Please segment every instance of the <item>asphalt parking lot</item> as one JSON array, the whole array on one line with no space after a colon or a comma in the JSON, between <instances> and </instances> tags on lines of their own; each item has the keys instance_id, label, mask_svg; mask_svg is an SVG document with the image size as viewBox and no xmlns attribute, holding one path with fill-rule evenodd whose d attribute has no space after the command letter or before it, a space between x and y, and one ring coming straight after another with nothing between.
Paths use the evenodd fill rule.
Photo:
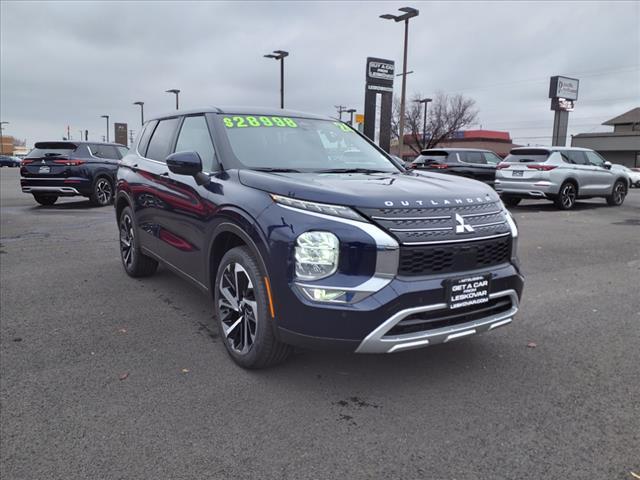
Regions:
<instances>
[{"instance_id":1,"label":"asphalt parking lot","mask_svg":"<svg viewBox=\"0 0 640 480\"><path fill-rule=\"evenodd\" d=\"M485 335L425 349L383 356L301 351L283 366L263 371L244 371L229 360L212 321L210 300L164 268L154 277L141 281L128 278L121 267L113 208L93 208L83 199L63 199L52 207L41 207L19 189L17 168L0 170L1 203L0 446L2 479L325 479L632 479L640 470L640 189L632 190L622 208L610 208L600 199L580 202L574 211L558 212L551 203L525 202L512 210L520 226L520 256L527 279L521 313L512 325Z\"/></svg>"}]
</instances>

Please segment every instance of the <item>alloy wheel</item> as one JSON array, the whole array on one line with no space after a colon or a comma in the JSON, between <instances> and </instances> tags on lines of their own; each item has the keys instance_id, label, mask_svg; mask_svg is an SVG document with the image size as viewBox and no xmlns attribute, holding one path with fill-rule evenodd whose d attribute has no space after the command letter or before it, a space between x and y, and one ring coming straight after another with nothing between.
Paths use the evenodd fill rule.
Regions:
<instances>
[{"instance_id":1,"label":"alloy wheel","mask_svg":"<svg viewBox=\"0 0 640 480\"><path fill-rule=\"evenodd\" d=\"M575 202L576 196L576 191L574 185L568 182L562 189L561 194L561 199L563 207L567 209L571 208Z\"/></svg>"},{"instance_id":2,"label":"alloy wheel","mask_svg":"<svg viewBox=\"0 0 640 480\"><path fill-rule=\"evenodd\" d=\"M122 218L120 224L120 243L121 255L126 268L129 269L134 261L135 251L135 242L133 224L131 217L126 213Z\"/></svg>"},{"instance_id":3,"label":"alloy wheel","mask_svg":"<svg viewBox=\"0 0 640 480\"><path fill-rule=\"evenodd\" d=\"M106 179L102 178L98 180L95 188L95 192L97 200L100 205L106 205L111 202L112 194L112 190L111 183Z\"/></svg>"},{"instance_id":4,"label":"alloy wheel","mask_svg":"<svg viewBox=\"0 0 640 480\"><path fill-rule=\"evenodd\" d=\"M239 354L246 354L251 348L256 337L258 315L257 306L253 284L245 268L240 263L232 262L225 267L219 285L218 313L221 321L224 336L230 348Z\"/></svg>"},{"instance_id":5,"label":"alloy wheel","mask_svg":"<svg viewBox=\"0 0 640 480\"><path fill-rule=\"evenodd\" d=\"M622 204L626 195L626 189L625 185L621 182L617 182L614 188L613 195L613 199L615 204L618 205Z\"/></svg>"}]
</instances>

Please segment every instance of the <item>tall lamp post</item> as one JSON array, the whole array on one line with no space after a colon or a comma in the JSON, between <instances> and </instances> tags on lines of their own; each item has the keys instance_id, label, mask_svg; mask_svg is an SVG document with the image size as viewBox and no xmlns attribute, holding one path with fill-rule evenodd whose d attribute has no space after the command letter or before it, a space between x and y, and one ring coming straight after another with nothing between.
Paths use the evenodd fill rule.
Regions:
<instances>
[{"instance_id":1,"label":"tall lamp post","mask_svg":"<svg viewBox=\"0 0 640 480\"><path fill-rule=\"evenodd\" d=\"M141 116L141 125L145 124L144 123L144 102L142 101L137 101L132 104L140 106Z\"/></svg>"},{"instance_id":2,"label":"tall lamp post","mask_svg":"<svg viewBox=\"0 0 640 480\"><path fill-rule=\"evenodd\" d=\"M428 103L433 101L432 100L431 98L422 98L424 99L419 99L415 101L422 104L424 104L423 129L422 135L423 139L423 149L426 144L426 131L427 117L427 113Z\"/></svg>"},{"instance_id":3,"label":"tall lamp post","mask_svg":"<svg viewBox=\"0 0 640 480\"><path fill-rule=\"evenodd\" d=\"M109 142L109 115L102 115L101 118L105 118L106 120L106 142Z\"/></svg>"},{"instance_id":4,"label":"tall lamp post","mask_svg":"<svg viewBox=\"0 0 640 480\"><path fill-rule=\"evenodd\" d=\"M345 110L345 112L350 114L350 118L349 123L350 126L353 126L353 116L356 111L357 110L352 108L350 109Z\"/></svg>"},{"instance_id":5,"label":"tall lamp post","mask_svg":"<svg viewBox=\"0 0 640 480\"><path fill-rule=\"evenodd\" d=\"M405 114L406 83L407 69L408 32L409 19L419 15L419 10L409 7L403 7L398 9L405 13L401 15L384 14L379 17L397 22L405 21L404 38L403 69L400 111L399 128L399 142L398 147L399 151L398 155L402 158L403 152L403 142Z\"/></svg>"},{"instance_id":6,"label":"tall lamp post","mask_svg":"<svg viewBox=\"0 0 640 480\"><path fill-rule=\"evenodd\" d=\"M176 110L180 109L179 108L179 96L180 90L178 89L170 89L164 92L168 93L172 93L175 94L175 100Z\"/></svg>"},{"instance_id":7,"label":"tall lamp post","mask_svg":"<svg viewBox=\"0 0 640 480\"><path fill-rule=\"evenodd\" d=\"M0 124L0 154L3 154L4 152L3 138L2 134L3 126L8 124L11 122L5 121L1 121Z\"/></svg>"},{"instance_id":8,"label":"tall lamp post","mask_svg":"<svg viewBox=\"0 0 640 480\"><path fill-rule=\"evenodd\" d=\"M271 54L267 54L263 56L266 58L271 58L276 60L280 60L280 108L284 110L284 58L288 56L289 52L281 50L276 50Z\"/></svg>"}]
</instances>

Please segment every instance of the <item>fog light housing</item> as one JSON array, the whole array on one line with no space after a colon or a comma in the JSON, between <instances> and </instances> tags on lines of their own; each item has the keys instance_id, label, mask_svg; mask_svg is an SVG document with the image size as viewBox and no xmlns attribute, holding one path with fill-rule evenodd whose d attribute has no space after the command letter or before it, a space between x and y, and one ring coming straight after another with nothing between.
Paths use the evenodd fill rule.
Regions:
<instances>
[{"instance_id":1,"label":"fog light housing","mask_svg":"<svg viewBox=\"0 0 640 480\"><path fill-rule=\"evenodd\" d=\"M334 289L320 288L304 287L300 287L303 292L313 301L326 302L347 302L347 292L340 290Z\"/></svg>"},{"instance_id":2,"label":"fog light housing","mask_svg":"<svg viewBox=\"0 0 640 480\"><path fill-rule=\"evenodd\" d=\"M312 231L303 233L297 238L295 250L295 273L297 278L305 280L315 280L327 277L333 274L337 269L339 257L339 240L333 233L321 231Z\"/></svg>"}]
</instances>

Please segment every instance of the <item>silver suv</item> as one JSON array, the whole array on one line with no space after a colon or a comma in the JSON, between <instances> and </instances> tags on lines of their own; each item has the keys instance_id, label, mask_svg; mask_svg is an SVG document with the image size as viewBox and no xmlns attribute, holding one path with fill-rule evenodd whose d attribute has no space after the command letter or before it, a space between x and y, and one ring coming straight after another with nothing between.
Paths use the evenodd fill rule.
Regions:
<instances>
[{"instance_id":1,"label":"silver suv","mask_svg":"<svg viewBox=\"0 0 640 480\"><path fill-rule=\"evenodd\" d=\"M513 149L503 162L497 166L495 188L506 205L516 206L522 198L544 199L553 200L557 207L564 210L571 209L578 198L604 197L610 206L622 206L629 187L629 179L623 172L611 170L611 164L594 151L589 149L568 147L523 147Z\"/></svg>"}]
</instances>

